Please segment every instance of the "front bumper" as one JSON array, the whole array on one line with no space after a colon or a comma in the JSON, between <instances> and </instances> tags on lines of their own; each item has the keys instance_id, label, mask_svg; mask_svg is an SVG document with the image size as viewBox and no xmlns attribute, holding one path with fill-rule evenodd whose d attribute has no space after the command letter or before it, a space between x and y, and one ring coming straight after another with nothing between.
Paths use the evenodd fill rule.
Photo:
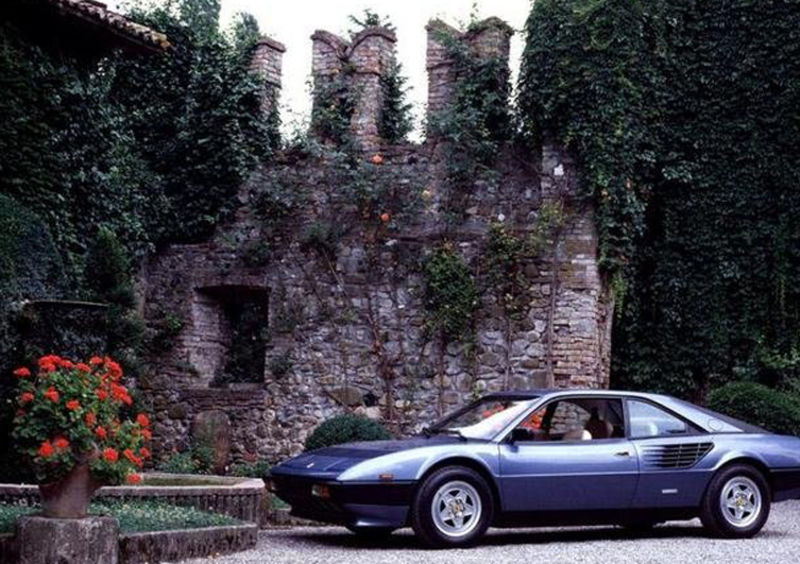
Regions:
<instances>
[{"instance_id":1,"label":"front bumper","mask_svg":"<svg viewBox=\"0 0 800 564\"><path fill-rule=\"evenodd\" d=\"M301 518L347 526L370 527L388 527L399 528L407 525L408 511L414 492L415 482L339 482L327 479L319 479L309 476L300 477L291 475L273 474L271 478L271 491L291 506L291 514ZM323 498L313 494L311 489L315 486L326 486L329 495Z\"/></svg>"}]
</instances>

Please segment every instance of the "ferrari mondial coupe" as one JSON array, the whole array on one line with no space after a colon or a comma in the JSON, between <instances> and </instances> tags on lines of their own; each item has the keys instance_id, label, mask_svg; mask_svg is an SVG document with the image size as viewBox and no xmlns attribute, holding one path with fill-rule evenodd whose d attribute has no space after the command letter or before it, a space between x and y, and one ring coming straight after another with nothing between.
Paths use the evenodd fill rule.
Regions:
<instances>
[{"instance_id":1,"label":"ferrari mondial coupe","mask_svg":"<svg viewBox=\"0 0 800 564\"><path fill-rule=\"evenodd\" d=\"M751 537L760 531L768 517L771 503L800 497L800 438L779 435L668 396L630 392L573 390L492 393L446 417L415 437L403 440L354 443L307 452L273 467L268 487L291 506L292 515L342 525L364 537L379 537L409 525L426 544L438 547L465 546L477 542L489 527L612 524L643 530L664 521L699 518L711 534L722 537Z\"/></svg>"}]
</instances>

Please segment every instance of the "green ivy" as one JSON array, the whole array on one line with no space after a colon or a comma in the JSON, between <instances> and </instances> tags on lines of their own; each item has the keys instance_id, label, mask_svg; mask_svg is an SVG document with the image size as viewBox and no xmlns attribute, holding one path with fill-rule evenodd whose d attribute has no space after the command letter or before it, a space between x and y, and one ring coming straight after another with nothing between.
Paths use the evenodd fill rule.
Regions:
<instances>
[{"instance_id":1,"label":"green ivy","mask_svg":"<svg viewBox=\"0 0 800 564\"><path fill-rule=\"evenodd\" d=\"M447 196L445 208L457 216L463 213L463 204L476 179L490 177L501 146L511 137L512 125L509 105L510 89L510 77L507 59L499 57L481 57L475 49L447 30L441 30L436 39L443 44L449 58L453 61L452 70L454 78L452 98L448 105L433 116L429 125L430 133L443 141L443 154L442 159L445 164Z\"/></svg>"},{"instance_id":2,"label":"green ivy","mask_svg":"<svg viewBox=\"0 0 800 564\"><path fill-rule=\"evenodd\" d=\"M553 137L577 155L583 183L595 202L603 269L626 295L620 302L613 337L612 378L614 385L663 391L702 400L707 391L757 367L754 357L789 357L800 338L800 294L795 281L800 274L800 160L800 2L778 0L721 0L710 2L667 0L619 2L608 0L538 0L528 21L519 97L526 134L536 141Z\"/></svg>"},{"instance_id":3,"label":"green ivy","mask_svg":"<svg viewBox=\"0 0 800 564\"><path fill-rule=\"evenodd\" d=\"M432 337L440 338L443 342L468 341L474 332L474 317L479 305L479 295L472 272L458 251L449 243L445 243L432 251L423 266L424 293L423 298L426 314L426 329Z\"/></svg>"}]
</instances>

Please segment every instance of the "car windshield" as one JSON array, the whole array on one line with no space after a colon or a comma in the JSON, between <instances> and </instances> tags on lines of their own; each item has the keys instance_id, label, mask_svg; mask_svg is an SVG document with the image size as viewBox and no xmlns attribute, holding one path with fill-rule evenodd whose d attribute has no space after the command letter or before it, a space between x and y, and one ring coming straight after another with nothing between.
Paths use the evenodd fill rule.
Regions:
<instances>
[{"instance_id":1,"label":"car windshield","mask_svg":"<svg viewBox=\"0 0 800 564\"><path fill-rule=\"evenodd\" d=\"M506 398L488 397L480 400L446 417L432 426L429 431L430 433L453 434L472 439L490 440L531 407L537 398Z\"/></svg>"}]
</instances>

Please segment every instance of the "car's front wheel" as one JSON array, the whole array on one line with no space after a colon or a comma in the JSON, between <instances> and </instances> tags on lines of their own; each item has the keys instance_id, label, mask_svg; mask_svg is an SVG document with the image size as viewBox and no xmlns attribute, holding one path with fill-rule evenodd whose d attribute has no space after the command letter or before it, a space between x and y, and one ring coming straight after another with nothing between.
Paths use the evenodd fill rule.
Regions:
<instances>
[{"instance_id":1,"label":"car's front wheel","mask_svg":"<svg viewBox=\"0 0 800 564\"><path fill-rule=\"evenodd\" d=\"M493 520L494 502L488 483L473 469L456 466L437 469L423 482L417 492L411 511L411 523L416 534L427 545L440 548L469 546L478 540L485 532Z\"/></svg>"},{"instance_id":2,"label":"car's front wheel","mask_svg":"<svg viewBox=\"0 0 800 564\"><path fill-rule=\"evenodd\" d=\"M734 464L719 471L711 481L704 497L701 512L701 519L707 530L715 536L726 538L748 538L757 534L763 527L769 517L771 496L769 486L763 475L754 467L743 464Z\"/></svg>"}]
</instances>

